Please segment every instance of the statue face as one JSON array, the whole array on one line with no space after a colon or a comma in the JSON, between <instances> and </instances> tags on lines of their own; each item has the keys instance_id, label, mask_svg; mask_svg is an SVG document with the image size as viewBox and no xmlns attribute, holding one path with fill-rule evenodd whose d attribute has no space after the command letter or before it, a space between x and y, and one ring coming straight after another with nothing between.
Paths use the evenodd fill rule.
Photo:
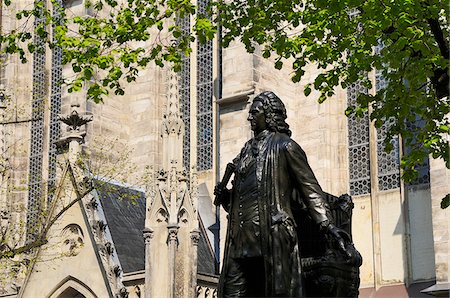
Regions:
<instances>
[{"instance_id":1,"label":"statue face","mask_svg":"<svg viewBox=\"0 0 450 298\"><path fill-rule=\"evenodd\" d=\"M257 134L261 132L267 128L266 119L265 114L263 109L263 105L261 101L254 101L250 108L249 113L248 119L246 119L250 122L251 128L256 134Z\"/></svg>"}]
</instances>

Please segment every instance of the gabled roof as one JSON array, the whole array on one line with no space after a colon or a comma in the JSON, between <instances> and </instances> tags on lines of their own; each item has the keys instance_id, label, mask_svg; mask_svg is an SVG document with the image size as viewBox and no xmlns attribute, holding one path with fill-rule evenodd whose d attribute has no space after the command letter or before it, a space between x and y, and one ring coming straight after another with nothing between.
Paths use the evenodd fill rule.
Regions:
<instances>
[{"instance_id":1,"label":"gabled roof","mask_svg":"<svg viewBox=\"0 0 450 298\"><path fill-rule=\"evenodd\" d=\"M124 273L139 271L145 269L145 246L142 232L144 228L146 203L144 192L127 187L101 181L96 188L102 207L113 241L122 269Z\"/></svg>"}]
</instances>

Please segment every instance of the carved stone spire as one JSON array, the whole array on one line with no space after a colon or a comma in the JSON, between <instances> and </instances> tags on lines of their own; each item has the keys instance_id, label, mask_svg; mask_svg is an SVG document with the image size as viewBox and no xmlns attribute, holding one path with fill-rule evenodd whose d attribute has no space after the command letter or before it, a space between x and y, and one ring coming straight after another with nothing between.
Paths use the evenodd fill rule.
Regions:
<instances>
[{"instance_id":1,"label":"carved stone spire","mask_svg":"<svg viewBox=\"0 0 450 298\"><path fill-rule=\"evenodd\" d=\"M183 166L183 144L184 124L179 110L178 75L173 70L168 70L167 101L162 123L163 155L162 169L152 173L147 200L148 211L147 209L146 229L151 230L154 240L146 242L146 284L146 297L195 297L197 266L197 260L191 257L197 255L197 249L196 234L198 230L197 197L196 173L189 173ZM151 266L152 262L158 262L159 266Z\"/></svg>"},{"instance_id":2,"label":"carved stone spire","mask_svg":"<svg viewBox=\"0 0 450 298\"><path fill-rule=\"evenodd\" d=\"M167 99L166 110L163 116L162 130L164 159L163 162L163 168L167 169L175 167L179 170L182 168L182 150L183 140L184 126L179 108L178 76L175 72L169 70L169 75L167 95Z\"/></svg>"}]
</instances>

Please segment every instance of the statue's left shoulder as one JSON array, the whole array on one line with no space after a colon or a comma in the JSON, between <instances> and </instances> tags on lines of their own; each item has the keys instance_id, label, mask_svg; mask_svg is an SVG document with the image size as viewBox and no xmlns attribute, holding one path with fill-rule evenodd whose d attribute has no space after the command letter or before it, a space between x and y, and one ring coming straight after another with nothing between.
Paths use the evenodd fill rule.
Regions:
<instances>
[{"instance_id":1,"label":"statue's left shoulder","mask_svg":"<svg viewBox=\"0 0 450 298\"><path fill-rule=\"evenodd\" d=\"M283 134L283 136L281 140L281 143L284 148L289 151L299 151L299 150L303 152L303 151L298 143L286 134Z\"/></svg>"}]
</instances>

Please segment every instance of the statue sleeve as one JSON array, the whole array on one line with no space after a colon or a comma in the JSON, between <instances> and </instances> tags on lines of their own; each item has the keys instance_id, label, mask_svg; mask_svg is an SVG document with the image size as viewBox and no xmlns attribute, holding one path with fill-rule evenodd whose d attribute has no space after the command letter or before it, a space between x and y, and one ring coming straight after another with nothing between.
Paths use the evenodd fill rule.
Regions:
<instances>
[{"instance_id":1,"label":"statue sleeve","mask_svg":"<svg viewBox=\"0 0 450 298\"><path fill-rule=\"evenodd\" d=\"M287 165L289 170L289 174L293 180L295 186L299 191L305 205L306 205L310 215L315 222L319 224L320 223L328 220L327 213L328 209L323 192L313 172L308 163L306 155L300 146L295 141L289 140L291 141L286 143L286 151Z\"/></svg>"}]
</instances>

